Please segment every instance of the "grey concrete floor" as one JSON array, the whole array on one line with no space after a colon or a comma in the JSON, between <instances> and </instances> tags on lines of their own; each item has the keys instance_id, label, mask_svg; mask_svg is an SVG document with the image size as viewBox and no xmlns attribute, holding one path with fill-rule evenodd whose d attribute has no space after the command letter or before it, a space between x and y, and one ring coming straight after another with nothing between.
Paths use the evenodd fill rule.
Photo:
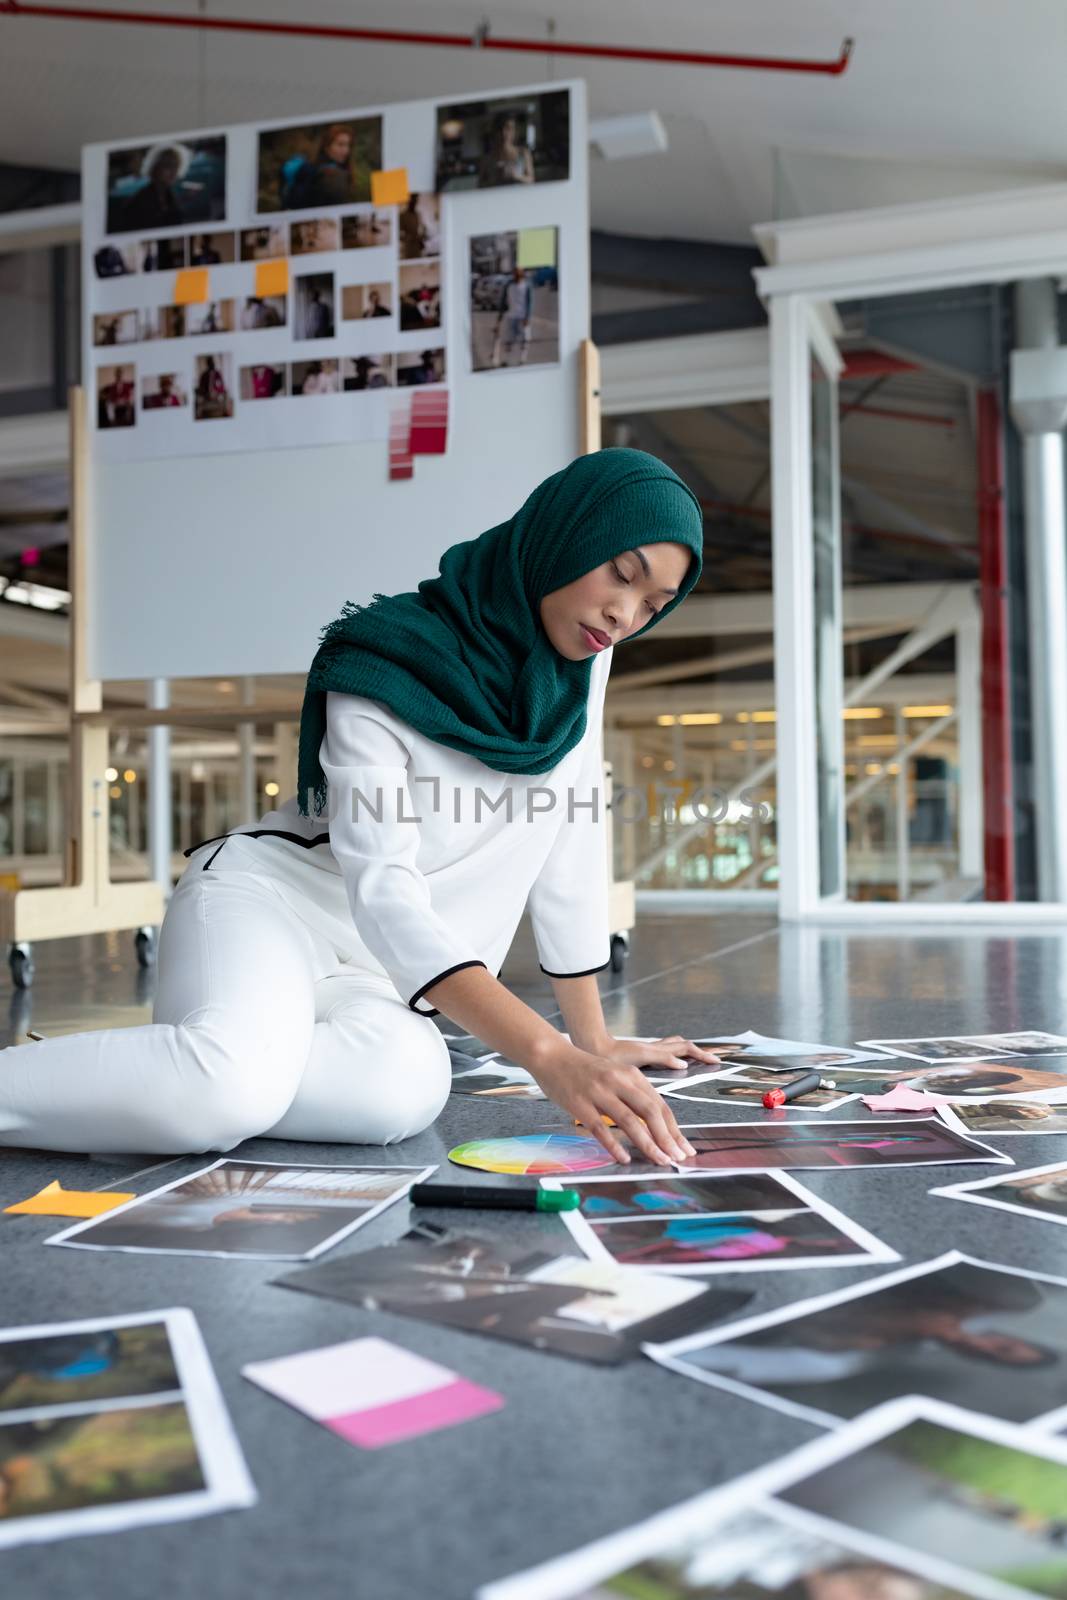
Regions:
<instances>
[{"instance_id":1,"label":"grey concrete floor","mask_svg":"<svg viewBox=\"0 0 1067 1600\"><path fill-rule=\"evenodd\" d=\"M665 1372L644 1359L609 1370L394 1316L367 1312L271 1286L280 1264L42 1249L56 1220L0 1218L0 1326L187 1305L197 1316L260 1497L253 1510L0 1554L0 1592L22 1600L79 1595L119 1600L315 1593L317 1600L460 1600L486 1581L571 1549L778 1456L820 1431L809 1424ZM1039 1028L1067 1032L1067 934L925 932L885 934L779 929L769 918L724 913L641 919L625 973L601 978L608 1024L619 1034L735 1032L746 1027L831 1043L896 1034ZM240 1378L242 1364L376 1332L502 1393L507 1405L495 1415L372 1453L353 1448ZM812 1172L802 1179L915 1262L954 1246L991 1260L1067 1276L1067 1230L1031 1219L929 1197L935 1184L988 1175L990 1166L885 1172ZM0 1044L22 1037L27 1024L45 1033L149 1021L154 974L136 968L130 934L41 944L34 989L13 997ZM66 1187L146 1189L204 1165L211 1157L182 1158L159 1171L153 1158L87 1158L0 1150L0 1207L58 1177ZM391 1162L440 1162L459 1139L564 1124L553 1107L453 1098L434 1129L385 1155ZM854 1268L719 1277L721 1285L757 1290L745 1314L843 1286L880 1270ZM548 1015L554 1004L524 926L502 975L513 991ZM566 1245L558 1219L485 1213L462 1219L477 1229ZM268 1160L380 1160L380 1151L253 1141L241 1152ZM406 1231L409 1207L401 1204L340 1246L333 1256L383 1242ZM1020 1167L1067 1157L1067 1135L1004 1140Z\"/></svg>"}]
</instances>

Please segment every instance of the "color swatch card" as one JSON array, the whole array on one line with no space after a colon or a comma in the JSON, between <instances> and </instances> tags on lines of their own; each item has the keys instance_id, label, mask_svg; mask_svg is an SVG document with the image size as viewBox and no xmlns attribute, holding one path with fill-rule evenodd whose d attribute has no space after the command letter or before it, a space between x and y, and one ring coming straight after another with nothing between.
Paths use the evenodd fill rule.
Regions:
<instances>
[{"instance_id":1,"label":"color swatch card","mask_svg":"<svg viewBox=\"0 0 1067 1600\"><path fill-rule=\"evenodd\" d=\"M252 1363L241 1369L245 1377L355 1445L371 1449L398 1442L502 1409L503 1396L466 1380L450 1370L377 1337L367 1337L274 1360Z\"/></svg>"}]
</instances>

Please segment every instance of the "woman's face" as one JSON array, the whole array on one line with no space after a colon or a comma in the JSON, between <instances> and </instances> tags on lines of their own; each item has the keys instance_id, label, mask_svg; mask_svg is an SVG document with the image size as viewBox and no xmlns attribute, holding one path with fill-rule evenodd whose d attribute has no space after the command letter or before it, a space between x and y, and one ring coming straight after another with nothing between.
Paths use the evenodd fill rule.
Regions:
<instances>
[{"instance_id":1,"label":"woman's face","mask_svg":"<svg viewBox=\"0 0 1067 1600\"><path fill-rule=\"evenodd\" d=\"M617 644L645 626L668 603L683 582L692 556L689 548L677 542L653 542L623 552L565 586L546 595L540 603L540 620L553 647L568 660L582 660L598 653L598 645Z\"/></svg>"},{"instance_id":2,"label":"woman's face","mask_svg":"<svg viewBox=\"0 0 1067 1600\"><path fill-rule=\"evenodd\" d=\"M335 134L327 147L327 156L335 163L342 165L348 161L351 149L351 137L346 131L340 131Z\"/></svg>"}]
</instances>

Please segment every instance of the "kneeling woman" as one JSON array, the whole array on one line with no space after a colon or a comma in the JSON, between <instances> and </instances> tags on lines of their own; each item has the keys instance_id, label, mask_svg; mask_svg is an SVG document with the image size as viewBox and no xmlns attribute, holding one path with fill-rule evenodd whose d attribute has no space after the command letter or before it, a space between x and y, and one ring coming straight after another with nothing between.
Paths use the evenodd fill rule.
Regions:
<instances>
[{"instance_id":1,"label":"kneeling woman","mask_svg":"<svg viewBox=\"0 0 1067 1600\"><path fill-rule=\"evenodd\" d=\"M439 1012L531 1072L547 1095L625 1160L612 1120L645 1157L661 1164L690 1153L665 1102L651 1089L635 1064L682 1065L678 1051L715 1060L678 1036L638 1045L608 1034L594 974L609 962L608 883L602 788L601 722L612 647L643 633L682 600L701 573L702 516L694 496L666 465L639 451L613 449L580 458L541 484L511 520L450 548L417 591L346 608L325 631L310 670L302 713L297 795L258 822L195 847L167 907L159 938L157 993L151 1025L65 1036L6 1050L0 1059L0 1143L63 1150L166 1153L224 1151L253 1136L362 1144L393 1144L429 1126L449 1096L450 1062L445 1039L429 1018ZM508 991L496 977L528 903L542 969L552 980L569 1038Z\"/></svg>"}]
</instances>

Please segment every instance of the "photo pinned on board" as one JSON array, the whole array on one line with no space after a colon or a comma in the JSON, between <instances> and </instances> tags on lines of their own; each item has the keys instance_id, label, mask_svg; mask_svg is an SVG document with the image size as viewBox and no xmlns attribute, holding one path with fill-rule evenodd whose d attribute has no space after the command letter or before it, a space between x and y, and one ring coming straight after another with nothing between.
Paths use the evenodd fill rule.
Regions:
<instances>
[{"instance_id":1,"label":"photo pinned on board","mask_svg":"<svg viewBox=\"0 0 1067 1600\"><path fill-rule=\"evenodd\" d=\"M187 331L186 320L186 307L182 305L167 305L142 309L139 335L142 341L178 338L184 337Z\"/></svg>"},{"instance_id":2,"label":"photo pinned on board","mask_svg":"<svg viewBox=\"0 0 1067 1600\"><path fill-rule=\"evenodd\" d=\"M288 389L288 369L285 363L275 364L259 363L239 368L239 394L242 401L270 399L286 396Z\"/></svg>"},{"instance_id":3,"label":"photo pinned on board","mask_svg":"<svg viewBox=\"0 0 1067 1600\"><path fill-rule=\"evenodd\" d=\"M240 234L240 257L242 262L256 262L284 257L288 255L288 231L284 225L269 225L242 230Z\"/></svg>"},{"instance_id":4,"label":"photo pinned on board","mask_svg":"<svg viewBox=\"0 0 1067 1600\"><path fill-rule=\"evenodd\" d=\"M93 344L98 347L108 347L139 342L140 336L140 323L139 314L136 309L124 311L100 313L94 315L92 320Z\"/></svg>"},{"instance_id":5,"label":"photo pinned on board","mask_svg":"<svg viewBox=\"0 0 1067 1600\"><path fill-rule=\"evenodd\" d=\"M236 325L235 308L233 299L214 301L210 300L191 304L185 307L185 331L187 336L199 336L233 332Z\"/></svg>"},{"instance_id":6,"label":"photo pinned on board","mask_svg":"<svg viewBox=\"0 0 1067 1600\"><path fill-rule=\"evenodd\" d=\"M135 244L116 244L112 242L106 242L95 250L93 258L95 275L99 280L134 274L140 270L140 247Z\"/></svg>"},{"instance_id":7,"label":"photo pinned on board","mask_svg":"<svg viewBox=\"0 0 1067 1600\"><path fill-rule=\"evenodd\" d=\"M895 1252L787 1174L747 1181L729 1174L722 1179L663 1179L640 1181L610 1178L578 1180L575 1186L582 1197L579 1209L560 1214L576 1243L590 1259L612 1261L623 1267L686 1274L780 1269L789 1267L851 1265L900 1259ZM620 1187L626 1214L611 1214L612 1191ZM557 1190L564 1185L557 1179L541 1179L543 1188ZM738 1204L747 1189L755 1194L756 1203ZM721 1182L723 1194L714 1193Z\"/></svg>"},{"instance_id":8,"label":"photo pinned on board","mask_svg":"<svg viewBox=\"0 0 1067 1600\"><path fill-rule=\"evenodd\" d=\"M295 221L290 224L290 253L294 256L337 251L340 247L340 228L337 218L317 218Z\"/></svg>"},{"instance_id":9,"label":"photo pinned on board","mask_svg":"<svg viewBox=\"0 0 1067 1600\"><path fill-rule=\"evenodd\" d=\"M233 416L233 396L232 357L228 352L197 355L195 359L194 421L229 419Z\"/></svg>"},{"instance_id":10,"label":"photo pinned on board","mask_svg":"<svg viewBox=\"0 0 1067 1600\"><path fill-rule=\"evenodd\" d=\"M401 387L440 383L446 380L445 348L429 348L415 352L399 352L396 357L397 373L397 384Z\"/></svg>"},{"instance_id":11,"label":"photo pinned on board","mask_svg":"<svg viewBox=\"0 0 1067 1600\"><path fill-rule=\"evenodd\" d=\"M436 190L440 192L566 180L570 172L570 117L569 90L562 89L451 103L437 107L436 154Z\"/></svg>"},{"instance_id":12,"label":"photo pinned on board","mask_svg":"<svg viewBox=\"0 0 1067 1600\"><path fill-rule=\"evenodd\" d=\"M470 310L472 371L484 371L507 367L553 364L559 361L558 230L553 226L471 237L470 244Z\"/></svg>"},{"instance_id":13,"label":"photo pinned on board","mask_svg":"<svg viewBox=\"0 0 1067 1600\"><path fill-rule=\"evenodd\" d=\"M831 1428L885 1401L911 1393L926 1393L1015 1422L1048 1424L1062 1413L1067 1369L1067 1279L1004 1267L950 1251L935 1259L900 1268L881 1277L789 1305L648 1352L673 1371Z\"/></svg>"},{"instance_id":14,"label":"photo pinned on board","mask_svg":"<svg viewBox=\"0 0 1067 1600\"><path fill-rule=\"evenodd\" d=\"M236 237L234 232L221 232L194 234L189 238L189 258L188 263L190 267L201 267L233 263L236 259Z\"/></svg>"},{"instance_id":15,"label":"photo pinned on board","mask_svg":"<svg viewBox=\"0 0 1067 1600\"><path fill-rule=\"evenodd\" d=\"M440 198L433 192L411 192L405 204L397 212L398 255L401 262L439 256L441 251L440 222Z\"/></svg>"},{"instance_id":16,"label":"photo pinned on board","mask_svg":"<svg viewBox=\"0 0 1067 1600\"><path fill-rule=\"evenodd\" d=\"M347 321L388 318L392 316L394 306L392 285L387 280L369 284L343 285L341 289L342 319Z\"/></svg>"},{"instance_id":17,"label":"photo pinned on board","mask_svg":"<svg viewBox=\"0 0 1067 1600\"><path fill-rule=\"evenodd\" d=\"M335 281L333 272L299 274L294 279L294 337L300 341L335 337Z\"/></svg>"},{"instance_id":18,"label":"photo pinned on board","mask_svg":"<svg viewBox=\"0 0 1067 1600\"><path fill-rule=\"evenodd\" d=\"M240 315L240 326L243 331L252 331L286 326L287 316L287 299L285 295L273 295L271 296L250 296L245 298Z\"/></svg>"},{"instance_id":19,"label":"photo pinned on board","mask_svg":"<svg viewBox=\"0 0 1067 1600\"><path fill-rule=\"evenodd\" d=\"M341 220L341 243L343 250L388 247L392 240L392 214L382 209L346 215Z\"/></svg>"},{"instance_id":20,"label":"photo pinned on board","mask_svg":"<svg viewBox=\"0 0 1067 1600\"><path fill-rule=\"evenodd\" d=\"M386 389L395 387L395 357L390 354L368 355L345 357L340 361L342 385L344 392L358 392L367 390Z\"/></svg>"},{"instance_id":21,"label":"photo pinned on board","mask_svg":"<svg viewBox=\"0 0 1067 1600\"><path fill-rule=\"evenodd\" d=\"M152 230L204 222L221 221L225 216L226 186L226 135L164 140L150 145L129 146L110 150L107 156L107 195L105 231L110 234Z\"/></svg>"},{"instance_id":22,"label":"photo pinned on board","mask_svg":"<svg viewBox=\"0 0 1067 1600\"><path fill-rule=\"evenodd\" d=\"M309 124L301 124L261 131L258 137L257 187L257 213L265 213L329 207L371 199L371 173L382 169L382 117L378 115Z\"/></svg>"},{"instance_id":23,"label":"photo pinned on board","mask_svg":"<svg viewBox=\"0 0 1067 1600\"><path fill-rule=\"evenodd\" d=\"M290 369L290 394L295 397L336 394L340 392L339 364L337 360L326 359L291 363Z\"/></svg>"},{"instance_id":24,"label":"photo pinned on board","mask_svg":"<svg viewBox=\"0 0 1067 1600\"><path fill-rule=\"evenodd\" d=\"M184 407L188 405L189 396L184 375L176 372L166 372L142 376L141 400L142 410L147 411L175 409Z\"/></svg>"},{"instance_id":25,"label":"photo pinned on board","mask_svg":"<svg viewBox=\"0 0 1067 1600\"><path fill-rule=\"evenodd\" d=\"M131 365L102 366L96 369L96 405L97 427L101 430L134 426L136 422L136 386L137 368Z\"/></svg>"},{"instance_id":26,"label":"photo pinned on board","mask_svg":"<svg viewBox=\"0 0 1067 1600\"><path fill-rule=\"evenodd\" d=\"M399 326L401 332L417 332L441 327L441 277L439 260L399 266L398 274Z\"/></svg>"},{"instance_id":27,"label":"photo pinned on board","mask_svg":"<svg viewBox=\"0 0 1067 1600\"><path fill-rule=\"evenodd\" d=\"M184 268L187 264L187 239L184 236L145 240L140 245L140 270L144 272L176 270Z\"/></svg>"}]
</instances>

